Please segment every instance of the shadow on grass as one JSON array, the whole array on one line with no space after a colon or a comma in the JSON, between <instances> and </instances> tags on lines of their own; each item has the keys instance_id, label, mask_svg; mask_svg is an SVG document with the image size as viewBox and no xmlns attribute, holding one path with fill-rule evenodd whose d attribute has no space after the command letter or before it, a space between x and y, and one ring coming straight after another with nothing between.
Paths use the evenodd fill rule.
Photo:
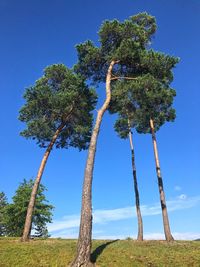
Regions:
<instances>
[{"instance_id":1,"label":"shadow on grass","mask_svg":"<svg viewBox=\"0 0 200 267\"><path fill-rule=\"evenodd\" d=\"M92 252L91 257L91 262L94 263L95 263L97 259L101 254L106 247L111 244L118 241L120 239L115 239L117 240L109 241L99 246Z\"/></svg>"}]
</instances>

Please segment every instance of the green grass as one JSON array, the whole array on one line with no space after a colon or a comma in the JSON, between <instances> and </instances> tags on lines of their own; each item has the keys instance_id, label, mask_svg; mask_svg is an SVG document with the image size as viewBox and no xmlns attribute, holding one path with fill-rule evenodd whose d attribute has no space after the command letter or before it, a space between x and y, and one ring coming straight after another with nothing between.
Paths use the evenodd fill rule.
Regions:
<instances>
[{"instance_id":1,"label":"green grass","mask_svg":"<svg viewBox=\"0 0 200 267\"><path fill-rule=\"evenodd\" d=\"M176 241L170 244L160 241L149 241L139 242L131 240L120 240L116 241L100 240L102 241L93 240L93 248L92 261L95 262L97 267L135 267L139 266L162 267L174 267L178 266L183 267L200 267L200 242L196 241ZM53 239L41 240L36 240L26 243L22 243L17 239L0 238L0 267L66 267L72 260L76 251L76 240Z\"/></svg>"}]
</instances>

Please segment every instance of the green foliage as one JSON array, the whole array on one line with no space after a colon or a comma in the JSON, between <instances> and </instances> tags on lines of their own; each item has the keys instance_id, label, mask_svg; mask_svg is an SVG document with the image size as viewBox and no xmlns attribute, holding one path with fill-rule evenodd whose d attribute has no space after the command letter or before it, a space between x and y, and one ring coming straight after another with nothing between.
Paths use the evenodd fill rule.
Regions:
<instances>
[{"instance_id":1,"label":"green foliage","mask_svg":"<svg viewBox=\"0 0 200 267\"><path fill-rule=\"evenodd\" d=\"M166 55L163 53L152 50L146 50L148 51L143 51L140 58L140 63L142 67L143 74L150 74L155 78L164 83L168 86L173 80L173 75L172 70L176 65L179 61L179 58L172 56Z\"/></svg>"},{"instance_id":2,"label":"green foliage","mask_svg":"<svg viewBox=\"0 0 200 267\"><path fill-rule=\"evenodd\" d=\"M83 78L74 73L63 64L56 64L47 67L44 71L44 75L40 79L36 81L35 85L27 88L24 97L26 101L25 105L21 108L20 112L19 119L27 124L27 128L21 132L21 135L27 138L36 139L38 144L42 147L47 147L56 131L60 126L64 124L64 127L61 133L58 137L55 144L57 148L67 148L71 146L79 148L80 150L87 148L91 133L92 121L93 121L92 112L95 106L97 99L95 92L86 85Z\"/></svg>"},{"instance_id":3,"label":"green foliage","mask_svg":"<svg viewBox=\"0 0 200 267\"><path fill-rule=\"evenodd\" d=\"M137 102L138 106L137 113L137 121L136 130L140 133L150 133L149 121L152 119L154 120L155 131L159 130L160 127L167 121L174 121L176 116L175 111L172 107L173 101L176 94L175 90L163 84L150 75L147 75L135 88L135 98ZM143 88L143 90L140 89Z\"/></svg>"},{"instance_id":4,"label":"green foliage","mask_svg":"<svg viewBox=\"0 0 200 267\"><path fill-rule=\"evenodd\" d=\"M155 33L156 27L155 18L151 16L146 13L142 13L131 17L123 22L119 22L118 20L109 21L105 21L102 25L99 31L99 40L100 46L96 47L91 41L87 41L84 43L77 45L78 59L78 64L75 65L75 71L79 73L84 77L91 80L96 83L97 82L105 82L105 79L109 64L114 59L117 63L113 70L113 75L122 76L126 75L130 68L135 69L137 74L137 66L139 58L140 53L144 50L149 43L153 34Z\"/></svg>"},{"instance_id":5,"label":"green foliage","mask_svg":"<svg viewBox=\"0 0 200 267\"><path fill-rule=\"evenodd\" d=\"M27 209L33 185L33 180L28 181L24 180L19 186L13 198L13 203L6 206L5 216L4 220L6 225L6 236L21 236L23 232L24 224L26 216ZM36 236L48 236L48 232L46 226L46 224L51 222L52 216L52 212L53 206L49 204L43 192L47 189L41 184L40 184L36 199L36 201L33 215L32 226L32 230L34 230Z\"/></svg>"},{"instance_id":6,"label":"green foliage","mask_svg":"<svg viewBox=\"0 0 200 267\"><path fill-rule=\"evenodd\" d=\"M175 111L172 107L173 101L176 94L174 89L170 88L170 84L173 79L172 69L178 61L177 58L151 51L143 51L140 62L138 66L138 76L131 80L122 79L115 82L112 91L112 97L109 109L111 114L118 113L119 116L114 128L121 138L127 138L130 128L135 128L140 133L150 133L150 128L149 123L150 119L154 119L155 132L167 121L174 121L176 116ZM130 69L129 74L130 76L131 71ZM129 126L127 125L129 120Z\"/></svg>"},{"instance_id":7,"label":"green foliage","mask_svg":"<svg viewBox=\"0 0 200 267\"><path fill-rule=\"evenodd\" d=\"M117 79L112 81L112 96L109 108L110 113L119 113L119 119L115 125L115 129L122 138L127 138L129 129L135 127L139 133L145 133L150 131L149 124L150 117L154 119L155 127L156 131L167 121L173 121L175 118L175 111L172 107L173 99L175 95L175 91L169 86L173 79L172 69L178 63L179 59L162 53L147 49L156 30L156 25L155 18L145 13L141 13L131 17L123 22L117 20L109 21L105 21L102 25L99 32L99 40L100 46L96 47L90 40L77 46L78 56L79 61L75 67L75 71L80 73L84 77L94 82L104 82L109 64L113 60L117 61L111 74ZM126 80L127 77L135 80ZM128 127L128 119L130 124Z\"/></svg>"},{"instance_id":8,"label":"green foliage","mask_svg":"<svg viewBox=\"0 0 200 267\"><path fill-rule=\"evenodd\" d=\"M116 121L114 126L115 130L122 139L126 139L129 133L130 129L128 123L127 116L123 116L125 117L120 116Z\"/></svg>"},{"instance_id":9,"label":"green foliage","mask_svg":"<svg viewBox=\"0 0 200 267\"><path fill-rule=\"evenodd\" d=\"M4 192L0 192L0 236L4 236L6 232L5 219L5 213L7 205L8 205L7 198Z\"/></svg>"}]
</instances>

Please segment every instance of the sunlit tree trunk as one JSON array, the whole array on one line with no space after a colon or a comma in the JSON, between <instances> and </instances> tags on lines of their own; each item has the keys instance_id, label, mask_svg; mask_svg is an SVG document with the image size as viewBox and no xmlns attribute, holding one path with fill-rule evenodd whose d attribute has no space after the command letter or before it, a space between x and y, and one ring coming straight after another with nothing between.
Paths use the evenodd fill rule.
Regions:
<instances>
[{"instance_id":1,"label":"sunlit tree trunk","mask_svg":"<svg viewBox=\"0 0 200 267\"><path fill-rule=\"evenodd\" d=\"M163 183L160 166L158 153L156 137L154 127L154 123L152 119L150 119L150 125L152 137L153 146L154 150L154 154L155 158L156 169L158 181L158 186L159 190L160 198L162 213L164 229L165 237L167 241L173 241L174 239L171 233L168 216L167 207L166 203L164 190Z\"/></svg>"},{"instance_id":2,"label":"sunlit tree trunk","mask_svg":"<svg viewBox=\"0 0 200 267\"><path fill-rule=\"evenodd\" d=\"M37 176L34 183L32 190L30 199L27 211L24 228L22 238L21 236L21 241L24 242L29 240L31 231L32 220L35 203L36 198L38 189L40 184L43 172L47 161L53 146L58 136L62 130L64 128L65 124L62 124L56 131L50 143L45 152L38 171Z\"/></svg>"},{"instance_id":3,"label":"sunlit tree trunk","mask_svg":"<svg viewBox=\"0 0 200 267\"><path fill-rule=\"evenodd\" d=\"M133 147L132 133L130 128L129 130L129 138L131 151L132 165L133 176L134 182L135 200L136 206L136 210L138 222L138 233L137 240L139 241L143 241L143 225L141 212L140 207L140 202L138 186L137 181L136 167L135 160L134 145Z\"/></svg>"},{"instance_id":4,"label":"sunlit tree trunk","mask_svg":"<svg viewBox=\"0 0 200 267\"><path fill-rule=\"evenodd\" d=\"M90 261L91 250L92 228L92 183L94 163L97 143L98 136L103 116L109 105L111 98L111 90L110 86L111 82L111 74L115 61L112 61L108 69L106 80L106 97L105 101L103 105L99 110L97 116L95 125L92 134L89 148L88 152L88 156L85 169L82 197L81 219L80 223L79 236L77 248L77 254L71 266L76 267L84 267L92 265Z\"/></svg>"}]
</instances>

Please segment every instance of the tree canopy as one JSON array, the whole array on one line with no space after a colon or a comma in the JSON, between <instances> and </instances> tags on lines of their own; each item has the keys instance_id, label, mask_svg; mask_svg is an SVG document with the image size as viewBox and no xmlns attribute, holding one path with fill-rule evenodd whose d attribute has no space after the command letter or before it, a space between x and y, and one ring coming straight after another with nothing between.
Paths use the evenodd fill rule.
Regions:
<instances>
[{"instance_id":1,"label":"tree canopy","mask_svg":"<svg viewBox=\"0 0 200 267\"><path fill-rule=\"evenodd\" d=\"M92 201L91 197L92 193L92 183L96 149L99 131L104 114L108 108L110 103L113 80L128 79L140 75L141 71L139 67L140 56L146 49L156 29L155 18L145 13L141 13L122 22L116 20L110 21L105 21L102 25L99 32L99 46L96 46L90 41L77 45L78 62L74 67L75 72L78 73L87 80L97 85L105 81L106 93L105 100L98 111L95 125L92 134L85 171L83 187L79 240L77 246L77 254L71 266L88 266L90 261L92 225ZM131 77L126 77L130 74Z\"/></svg>"},{"instance_id":2,"label":"tree canopy","mask_svg":"<svg viewBox=\"0 0 200 267\"><path fill-rule=\"evenodd\" d=\"M128 119L131 128L135 128L140 133L150 133L149 119L154 119L155 131L156 131L167 121L173 121L175 118L175 111L172 107L173 101L176 94L175 90L169 86L173 79L172 69L180 59L157 52L153 52L152 50L146 52L146 62L150 62L142 69L144 67L142 59L140 62L142 68L140 75L131 80L120 80L115 82L112 92L112 97L109 109L110 113L118 113L119 117L115 125L115 129L122 138L127 138L129 130Z\"/></svg>"},{"instance_id":3,"label":"tree canopy","mask_svg":"<svg viewBox=\"0 0 200 267\"><path fill-rule=\"evenodd\" d=\"M78 58L78 62L75 66L75 71L79 73L84 77L91 80L96 83L99 82L105 82L107 72L109 65L113 59L116 63L112 72L113 78L117 76L125 76L131 74L137 74L138 72L138 60L143 50L144 52L146 47L150 42L152 37L156 30L155 18L145 13L141 13L131 17L123 22L119 22L118 20L108 21L109 20L104 21L99 31L99 47L94 45L92 41L87 41L84 43L77 45Z\"/></svg>"},{"instance_id":4,"label":"tree canopy","mask_svg":"<svg viewBox=\"0 0 200 267\"><path fill-rule=\"evenodd\" d=\"M35 85L28 87L24 95L26 102L20 111L19 119L27 124L26 129L21 132L21 135L27 138L36 139L40 147L47 147L56 131L61 125L64 125L62 132L59 135L55 143L57 148L67 148L71 146L79 148L80 150L87 148L91 133L92 121L92 111L95 106L97 98L94 90L88 87L85 83L84 79L78 75L74 73L63 64L56 64L45 68L43 77L36 81Z\"/></svg>"}]
</instances>

